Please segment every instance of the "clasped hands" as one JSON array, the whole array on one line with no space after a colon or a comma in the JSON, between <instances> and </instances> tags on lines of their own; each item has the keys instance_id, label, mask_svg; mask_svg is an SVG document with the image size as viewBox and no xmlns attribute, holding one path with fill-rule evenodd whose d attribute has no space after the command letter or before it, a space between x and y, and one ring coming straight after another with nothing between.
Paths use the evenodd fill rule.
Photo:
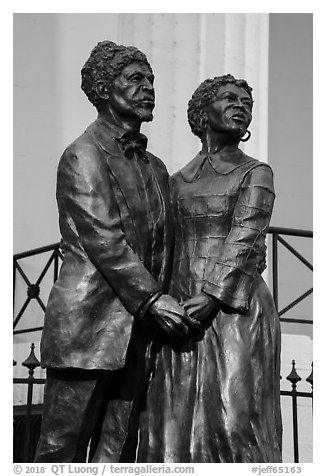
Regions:
<instances>
[{"instance_id":1,"label":"clasped hands","mask_svg":"<svg viewBox=\"0 0 326 476\"><path fill-rule=\"evenodd\" d=\"M186 334L191 330L197 330L202 328L201 322L218 306L218 301L212 297L203 293L201 293L189 299L181 304L178 303L176 299L168 295L162 295L150 306L149 311L153 316L158 325L166 332L171 335L181 337Z\"/></svg>"}]
</instances>

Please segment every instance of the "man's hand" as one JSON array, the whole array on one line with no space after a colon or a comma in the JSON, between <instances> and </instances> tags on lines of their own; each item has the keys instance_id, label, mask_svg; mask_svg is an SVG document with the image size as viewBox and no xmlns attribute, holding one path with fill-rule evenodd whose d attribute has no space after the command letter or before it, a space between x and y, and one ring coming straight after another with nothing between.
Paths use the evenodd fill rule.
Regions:
<instances>
[{"instance_id":1,"label":"man's hand","mask_svg":"<svg viewBox=\"0 0 326 476\"><path fill-rule=\"evenodd\" d=\"M210 315L213 310L218 308L218 304L217 300L210 296L204 293L200 293L194 297L184 302L183 306L189 317L197 321L201 322Z\"/></svg>"},{"instance_id":2,"label":"man's hand","mask_svg":"<svg viewBox=\"0 0 326 476\"><path fill-rule=\"evenodd\" d=\"M182 308L174 298L168 295L161 295L149 308L149 312L153 315L155 320L162 329L166 332L171 335L175 335L178 337L182 337L183 335L188 333L188 326L183 322L187 319L185 310Z\"/></svg>"}]
</instances>

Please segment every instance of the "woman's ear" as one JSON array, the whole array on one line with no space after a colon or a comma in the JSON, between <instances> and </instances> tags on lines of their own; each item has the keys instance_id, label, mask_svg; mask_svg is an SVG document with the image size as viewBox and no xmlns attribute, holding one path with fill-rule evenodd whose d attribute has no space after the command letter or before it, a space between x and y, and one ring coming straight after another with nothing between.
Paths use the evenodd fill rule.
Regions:
<instances>
[{"instance_id":1,"label":"woman's ear","mask_svg":"<svg viewBox=\"0 0 326 476\"><path fill-rule=\"evenodd\" d=\"M108 87L104 81L98 81L96 84L96 90L97 94L101 99L108 100L110 96Z\"/></svg>"},{"instance_id":2,"label":"woman's ear","mask_svg":"<svg viewBox=\"0 0 326 476\"><path fill-rule=\"evenodd\" d=\"M206 111L202 111L200 115L199 121L200 125L199 126L203 133L204 133L207 127L207 116Z\"/></svg>"}]
</instances>

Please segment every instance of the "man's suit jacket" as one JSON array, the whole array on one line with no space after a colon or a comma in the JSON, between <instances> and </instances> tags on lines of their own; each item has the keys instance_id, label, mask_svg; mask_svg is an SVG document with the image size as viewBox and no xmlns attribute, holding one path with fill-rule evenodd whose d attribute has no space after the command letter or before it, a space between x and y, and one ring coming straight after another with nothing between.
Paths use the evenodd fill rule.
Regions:
<instances>
[{"instance_id":1,"label":"man's suit jacket","mask_svg":"<svg viewBox=\"0 0 326 476\"><path fill-rule=\"evenodd\" d=\"M171 257L172 229L167 170L161 160L146 151L147 160L125 157L119 143L124 132L98 119L66 149L59 163L57 181L57 198L60 226L64 247L64 258L59 277L52 289L46 311L41 344L42 366L51 368L118 369L124 365L134 320L143 314L154 296L167 290Z\"/></svg>"}]
</instances>

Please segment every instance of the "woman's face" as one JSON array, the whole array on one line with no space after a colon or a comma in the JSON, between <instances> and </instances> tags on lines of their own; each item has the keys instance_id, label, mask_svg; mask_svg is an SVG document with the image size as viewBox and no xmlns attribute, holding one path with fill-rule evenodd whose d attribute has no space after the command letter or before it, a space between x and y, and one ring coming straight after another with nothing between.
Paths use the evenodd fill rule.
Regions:
<instances>
[{"instance_id":1,"label":"woman's face","mask_svg":"<svg viewBox=\"0 0 326 476\"><path fill-rule=\"evenodd\" d=\"M214 101L208 105L206 112L208 124L213 131L227 133L236 137L242 137L245 133L252 119L252 101L248 93L242 88L232 83L221 86L218 90L218 94Z\"/></svg>"}]
</instances>

